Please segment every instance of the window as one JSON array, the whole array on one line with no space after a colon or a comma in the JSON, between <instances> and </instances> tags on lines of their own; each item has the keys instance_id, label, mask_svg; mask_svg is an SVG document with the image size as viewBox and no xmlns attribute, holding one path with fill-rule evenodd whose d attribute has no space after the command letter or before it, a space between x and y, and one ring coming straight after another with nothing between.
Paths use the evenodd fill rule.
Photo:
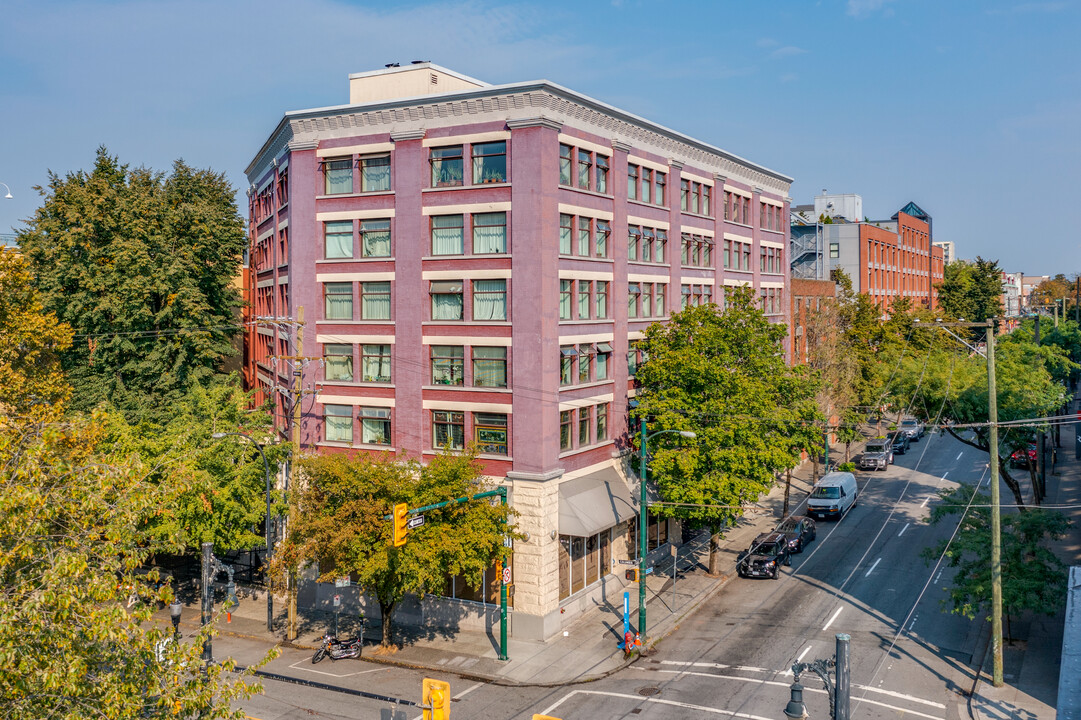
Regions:
<instances>
[{"instance_id":1,"label":"window","mask_svg":"<svg viewBox=\"0 0 1081 720\"><path fill-rule=\"evenodd\" d=\"M431 356L432 385L447 385L460 386L464 384L464 346L452 346L432 345L430 350Z\"/></svg>"},{"instance_id":2,"label":"window","mask_svg":"<svg viewBox=\"0 0 1081 720\"><path fill-rule=\"evenodd\" d=\"M387 191L391 190L391 167L389 154L362 156L360 160L361 176L361 192L370 192Z\"/></svg>"},{"instance_id":3,"label":"window","mask_svg":"<svg viewBox=\"0 0 1081 720\"><path fill-rule=\"evenodd\" d=\"M578 351L572 346L565 346L560 348L560 385L569 385L573 384L574 377L573 373L574 367L574 361Z\"/></svg>"},{"instance_id":4,"label":"window","mask_svg":"<svg viewBox=\"0 0 1081 720\"><path fill-rule=\"evenodd\" d=\"M507 183L506 141L472 144L473 184L490 183Z\"/></svg>"},{"instance_id":5,"label":"window","mask_svg":"<svg viewBox=\"0 0 1081 720\"><path fill-rule=\"evenodd\" d=\"M442 320L455 321L464 320L463 281L430 281L431 313L432 320Z\"/></svg>"},{"instance_id":6,"label":"window","mask_svg":"<svg viewBox=\"0 0 1081 720\"><path fill-rule=\"evenodd\" d=\"M691 298L692 298L690 285L685 284L681 286L681 308L685 309L691 305Z\"/></svg>"},{"instance_id":7,"label":"window","mask_svg":"<svg viewBox=\"0 0 1081 720\"><path fill-rule=\"evenodd\" d=\"M642 233L641 256L641 260L644 262L649 262L652 260L653 246L655 239L655 231L651 228L644 228Z\"/></svg>"},{"instance_id":8,"label":"window","mask_svg":"<svg viewBox=\"0 0 1081 720\"><path fill-rule=\"evenodd\" d=\"M363 344L361 348L361 363L362 381L367 382L389 383L391 379L391 346L387 344Z\"/></svg>"},{"instance_id":9,"label":"window","mask_svg":"<svg viewBox=\"0 0 1081 720\"><path fill-rule=\"evenodd\" d=\"M570 186L572 179L572 162L573 148L567 145L561 144L559 147L560 157L559 166L560 164L559 180L559 184Z\"/></svg>"},{"instance_id":10,"label":"window","mask_svg":"<svg viewBox=\"0 0 1081 720\"><path fill-rule=\"evenodd\" d=\"M505 278L496 280L474 280L472 289L473 297L473 321L482 320L505 321L507 317L506 299L507 295Z\"/></svg>"},{"instance_id":11,"label":"window","mask_svg":"<svg viewBox=\"0 0 1081 720\"><path fill-rule=\"evenodd\" d=\"M639 362L639 355L637 347L632 343L629 348L627 354L628 376L633 377L637 370Z\"/></svg>"},{"instance_id":12,"label":"window","mask_svg":"<svg viewBox=\"0 0 1081 720\"><path fill-rule=\"evenodd\" d=\"M666 182L667 174L657 170L654 175L653 203L660 206L664 206L666 199Z\"/></svg>"},{"instance_id":13,"label":"window","mask_svg":"<svg viewBox=\"0 0 1081 720\"><path fill-rule=\"evenodd\" d=\"M651 202L652 195L653 175L653 169L642 167L639 172L641 183L641 187L638 199L645 203Z\"/></svg>"},{"instance_id":14,"label":"window","mask_svg":"<svg viewBox=\"0 0 1081 720\"><path fill-rule=\"evenodd\" d=\"M666 299L667 285L659 282L656 286L654 300L655 298L654 317L664 317L666 314Z\"/></svg>"},{"instance_id":15,"label":"window","mask_svg":"<svg viewBox=\"0 0 1081 720\"><path fill-rule=\"evenodd\" d=\"M835 242L831 242L829 245L829 257L834 259L839 258L839 243Z\"/></svg>"},{"instance_id":16,"label":"window","mask_svg":"<svg viewBox=\"0 0 1081 720\"><path fill-rule=\"evenodd\" d=\"M635 165L628 165L628 189L627 193L628 199L633 200L638 199L638 190L639 168Z\"/></svg>"},{"instance_id":17,"label":"window","mask_svg":"<svg viewBox=\"0 0 1081 720\"><path fill-rule=\"evenodd\" d=\"M464 448L464 412L433 411L432 415L433 427L433 448L448 448L452 450L460 450Z\"/></svg>"},{"instance_id":18,"label":"window","mask_svg":"<svg viewBox=\"0 0 1081 720\"><path fill-rule=\"evenodd\" d=\"M584 257L590 257L592 221L589 217L579 217L578 224L578 240L577 255Z\"/></svg>"},{"instance_id":19,"label":"window","mask_svg":"<svg viewBox=\"0 0 1081 720\"><path fill-rule=\"evenodd\" d=\"M595 439L598 443L608 439L608 404L596 405L596 430Z\"/></svg>"},{"instance_id":20,"label":"window","mask_svg":"<svg viewBox=\"0 0 1081 720\"><path fill-rule=\"evenodd\" d=\"M572 441L571 428L573 420L573 415L572 411L560 411L560 450L569 450L572 446Z\"/></svg>"},{"instance_id":21,"label":"window","mask_svg":"<svg viewBox=\"0 0 1081 720\"><path fill-rule=\"evenodd\" d=\"M352 294L353 284L346 281L346 283L325 283L325 319L332 319L353 320L353 298Z\"/></svg>"},{"instance_id":22,"label":"window","mask_svg":"<svg viewBox=\"0 0 1081 720\"><path fill-rule=\"evenodd\" d=\"M712 191L711 187L707 185L702 185L702 215L712 216L711 207L711 197Z\"/></svg>"},{"instance_id":23,"label":"window","mask_svg":"<svg viewBox=\"0 0 1081 720\"><path fill-rule=\"evenodd\" d=\"M325 377L326 381L342 381L351 382L353 378L353 346L349 344L324 344Z\"/></svg>"},{"instance_id":24,"label":"window","mask_svg":"<svg viewBox=\"0 0 1081 720\"><path fill-rule=\"evenodd\" d=\"M732 240L723 240L723 268L732 268Z\"/></svg>"},{"instance_id":25,"label":"window","mask_svg":"<svg viewBox=\"0 0 1081 720\"><path fill-rule=\"evenodd\" d=\"M325 255L326 259L343 258L351 258L353 254L353 221L336 221L334 222L326 222L324 226L325 248Z\"/></svg>"},{"instance_id":26,"label":"window","mask_svg":"<svg viewBox=\"0 0 1081 720\"><path fill-rule=\"evenodd\" d=\"M578 160L577 165L578 169L577 178L577 186L581 189L590 189L590 179L592 168L592 154L588 151L582 150L578 150Z\"/></svg>"},{"instance_id":27,"label":"window","mask_svg":"<svg viewBox=\"0 0 1081 720\"><path fill-rule=\"evenodd\" d=\"M599 258L604 258L608 257L608 240L610 233L610 226L604 221L599 219L595 221L595 255Z\"/></svg>"},{"instance_id":28,"label":"window","mask_svg":"<svg viewBox=\"0 0 1081 720\"><path fill-rule=\"evenodd\" d=\"M570 255L572 251L573 223L573 216L566 214L560 214L560 238L559 253L563 255Z\"/></svg>"},{"instance_id":29,"label":"window","mask_svg":"<svg viewBox=\"0 0 1081 720\"><path fill-rule=\"evenodd\" d=\"M602 155L596 155L596 179L595 190L599 193L608 194L609 159Z\"/></svg>"},{"instance_id":30,"label":"window","mask_svg":"<svg viewBox=\"0 0 1081 720\"><path fill-rule=\"evenodd\" d=\"M361 251L363 257L390 257L391 249L390 220L385 218L380 220L363 220L360 224Z\"/></svg>"},{"instance_id":31,"label":"window","mask_svg":"<svg viewBox=\"0 0 1081 720\"><path fill-rule=\"evenodd\" d=\"M362 435L361 442L365 444L378 445L390 445L391 431L390 408L360 407L360 416Z\"/></svg>"},{"instance_id":32,"label":"window","mask_svg":"<svg viewBox=\"0 0 1081 720\"><path fill-rule=\"evenodd\" d=\"M578 349L578 383L583 384L590 382L593 356L593 349L592 345L587 344L585 345L580 345Z\"/></svg>"},{"instance_id":33,"label":"window","mask_svg":"<svg viewBox=\"0 0 1081 720\"><path fill-rule=\"evenodd\" d=\"M641 286L637 283L631 283L628 287L628 318L635 318L639 317L639 303L641 292Z\"/></svg>"},{"instance_id":34,"label":"window","mask_svg":"<svg viewBox=\"0 0 1081 720\"><path fill-rule=\"evenodd\" d=\"M577 318L583 320L590 318L592 281L579 280L577 283L577 295L578 299L577 306Z\"/></svg>"},{"instance_id":35,"label":"window","mask_svg":"<svg viewBox=\"0 0 1081 720\"><path fill-rule=\"evenodd\" d=\"M473 363L472 367L473 385L477 387L507 387L507 351L505 347L472 347Z\"/></svg>"},{"instance_id":36,"label":"window","mask_svg":"<svg viewBox=\"0 0 1081 720\"><path fill-rule=\"evenodd\" d=\"M653 308L653 283L645 283L642 285L641 304L641 315L643 318L647 318L651 316Z\"/></svg>"},{"instance_id":37,"label":"window","mask_svg":"<svg viewBox=\"0 0 1081 720\"><path fill-rule=\"evenodd\" d=\"M325 440L329 442L352 443L353 439L352 406L344 405L324 405Z\"/></svg>"},{"instance_id":38,"label":"window","mask_svg":"<svg viewBox=\"0 0 1081 720\"><path fill-rule=\"evenodd\" d=\"M367 320L389 320L391 316L390 282L366 282L361 284L361 318Z\"/></svg>"},{"instance_id":39,"label":"window","mask_svg":"<svg viewBox=\"0 0 1081 720\"><path fill-rule=\"evenodd\" d=\"M571 317L573 281L569 280L560 280L560 291L559 316L560 320L570 320Z\"/></svg>"},{"instance_id":40,"label":"window","mask_svg":"<svg viewBox=\"0 0 1081 720\"><path fill-rule=\"evenodd\" d=\"M501 254L507 252L507 221L505 212L498 212L494 213L480 213L472 215L473 231L473 254Z\"/></svg>"},{"instance_id":41,"label":"window","mask_svg":"<svg viewBox=\"0 0 1081 720\"><path fill-rule=\"evenodd\" d=\"M605 319L609 317L608 312L608 297L609 281L596 281L595 304L595 317L598 319Z\"/></svg>"},{"instance_id":42,"label":"window","mask_svg":"<svg viewBox=\"0 0 1081 720\"><path fill-rule=\"evenodd\" d=\"M325 195L352 193L353 189L352 167L353 163L352 158L337 158L323 162L325 181Z\"/></svg>"},{"instance_id":43,"label":"window","mask_svg":"<svg viewBox=\"0 0 1081 720\"><path fill-rule=\"evenodd\" d=\"M431 187L438 187L459 186L463 185L463 146L453 146L452 147L434 148L430 149L431 181Z\"/></svg>"},{"instance_id":44,"label":"window","mask_svg":"<svg viewBox=\"0 0 1081 720\"><path fill-rule=\"evenodd\" d=\"M433 255L458 255L463 254L463 215L458 215L431 216L431 246Z\"/></svg>"},{"instance_id":45,"label":"window","mask_svg":"<svg viewBox=\"0 0 1081 720\"><path fill-rule=\"evenodd\" d=\"M599 343L597 346L597 353L595 357L595 377L597 381L609 379L609 363L611 358L612 348L609 343Z\"/></svg>"},{"instance_id":46,"label":"window","mask_svg":"<svg viewBox=\"0 0 1081 720\"><path fill-rule=\"evenodd\" d=\"M746 271L751 271L751 243L742 243L742 256L743 260L742 265L742 269Z\"/></svg>"},{"instance_id":47,"label":"window","mask_svg":"<svg viewBox=\"0 0 1081 720\"><path fill-rule=\"evenodd\" d=\"M578 442L579 448L590 444L592 426L593 420L591 407L583 407L578 410Z\"/></svg>"},{"instance_id":48,"label":"window","mask_svg":"<svg viewBox=\"0 0 1081 720\"><path fill-rule=\"evenodd\" d=\"M634 226L628 226L628 260L633 261L637 261L639 254L639 242L641 235L641 228Z\"/></svg>"},{"instance_id":49,"label":"window","mask_svg":"<svg viewBox=\"0 0 1081 720\"><path fill-rule=\"evenodd\" d=\"M680 206L682 211L686 211L689 209L690 181L682 179L681 184Z\"/></svg>"},{"instance_id":50,"label":"window","mask_svg":"<svg viewBox=\"0 0 1081 720\"><path fill-rule=\"evenodd\" d=\"M477 413L474 416L474 439L481 453L496 455L508 455L508 418L507 414Z\"/></svg>"},{"instance_id":51,"label":"window","mask_svg":"<svg viewBox=\"0 0 1081 720\"><path fill-rule=\"evenodd\" d=\"M656 235L656 241L654 245L654 262L659 263L665 263L665 249L667 242L667 233L663 230L657 230Z\"/></svg>"}]
</instances>

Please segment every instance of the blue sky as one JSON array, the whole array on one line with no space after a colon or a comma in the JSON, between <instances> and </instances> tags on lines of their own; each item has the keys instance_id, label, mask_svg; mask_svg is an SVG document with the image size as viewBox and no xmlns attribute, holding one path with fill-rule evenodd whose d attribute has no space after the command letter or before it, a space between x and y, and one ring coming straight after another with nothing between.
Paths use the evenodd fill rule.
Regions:
<instances>
[{"instance_id":1,"label":"blue sky","mask_svg":"<svg viewBox=\"0 0 1081 720\"><path fill-rule=\"evenodd\" d=\"M10 232L41 203L32 186L46 183L48 169L61 174L91 166L96 147L104 145L124 162L167 170L175 159L225 172L237 188L246 186L242 171L286 110L347 103L347 74L423 58L494 84L545 78L729 150L795 178L791 196L800 204L822 190L862 194L866 215L881 220L913 199L934 217L935 240L955 240L959 256L997 258L1005 270L1037 274L1081 271L1081 238L1075 221L1081 149L1081 0L1011 2L956 0L847 0L744 2L613 0L609 2L348 2L344 0L131 0L123 1L5 0L0 25L0 180L10 186L15 200L0 199L0 232Z\"/></svg>"}]
</instances>

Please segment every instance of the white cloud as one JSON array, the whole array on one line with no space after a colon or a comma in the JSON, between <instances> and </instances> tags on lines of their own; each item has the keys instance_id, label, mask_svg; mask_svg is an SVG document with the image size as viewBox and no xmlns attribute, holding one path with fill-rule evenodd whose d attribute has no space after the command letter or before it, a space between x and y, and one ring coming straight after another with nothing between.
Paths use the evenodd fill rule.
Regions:
<instances>
[{"instance_id":1,"label":"white cloud","mask_svg":"<svg viewBox=\"0 0 1081 720\"><path fill-rule=\"evenodd\" d=\"M784 46L777 49L770 53L770 57L777 59L795 56L807 53L807 50L794 46Z\"/></svg>"},{"instance_id":2,"label":"white cloud","mask_svg":"<svg viewBox=\"0 0 1081 720\"><path fill-rule=\"evenodd\" d=\"M847 7L847 14L853 17L862 18L880 10L884 10L888 11L887 5L894 0L848 0Z\"/></svg>"}]
</instances>

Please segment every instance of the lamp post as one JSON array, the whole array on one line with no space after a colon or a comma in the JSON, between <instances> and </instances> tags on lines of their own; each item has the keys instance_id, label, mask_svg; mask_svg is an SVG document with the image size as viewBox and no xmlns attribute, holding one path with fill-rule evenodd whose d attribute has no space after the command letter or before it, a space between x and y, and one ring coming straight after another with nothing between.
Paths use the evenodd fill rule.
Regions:
<instances>
[{"instance_id":1,"label":"lamp post","mask_svg":"<svg viewBox=\"0 0 1081 720\"><path fill-rule=\"evenodd\" d=\"M255 446L263 461L265 473L266 510L265 525L267 596L267 628L268 632L273 632L273 595L269 567L273 551L271 537L271 475L269 465L261 444L250 436L241 432L219 432L211 434L213 439L221 439L227 436L236 436L245 438Z\"/></svg>"},{"instance_id":2,"label":"lamp post","mask_svg":"<svg viewBox=\"0 0 1081 720\"><path fill-rule=\"evenodd\" d=\"M179 600L175 600L169 606L171 622L174 628L174 639L179 640L181 636L179 629L180 622L183 605Z\"/></svg>"},{"instance_id":3,"label":"lamp post","mask_svg":"<svg viewBox=\"0 0 1081 720\"><path fill-rule=\"evenodd\" d=\"M686 438L696 438L696 433L689 431L667 430L658 431L652 434L647 434L647 422L644 416L640 419L640 466L639 471L640 481L639 534L639 608L638 632L644 643L646 628L646 559L647 537L647 486L646 482L647 448L648 440L661 434L674 433Z\"/></svg>"}]
</instances>

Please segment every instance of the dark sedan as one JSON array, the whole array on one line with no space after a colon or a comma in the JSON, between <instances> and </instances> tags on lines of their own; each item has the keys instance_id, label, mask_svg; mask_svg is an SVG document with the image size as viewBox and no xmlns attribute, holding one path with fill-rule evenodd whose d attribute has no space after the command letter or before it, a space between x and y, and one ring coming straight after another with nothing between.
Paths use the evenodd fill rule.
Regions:
<instances>
[{"instance_id":1,"label":"dark sedan","mask_svg":"<svg viewBox=\"0 0 1081 720\"><path fill-rule=\"evenodd\" d=\"M892 434L890 438L891 442L891 450L896 455L901 455L906 454L909 448L911 440L908 434L903 431L899 431Z\"/></svg>"},{"instance_id":2,"label":"dark sedan","mask_svg":"<svg viewBox=\"0 0 1081 720\"><path fill-rule=\"evenodd\" d=\"M779 525L776 532L784 534L787 538L790 552L801 553L806 545L816 538L816 523L812 518L805 516L790 516Z\"/></svg>"}]
</instances>

